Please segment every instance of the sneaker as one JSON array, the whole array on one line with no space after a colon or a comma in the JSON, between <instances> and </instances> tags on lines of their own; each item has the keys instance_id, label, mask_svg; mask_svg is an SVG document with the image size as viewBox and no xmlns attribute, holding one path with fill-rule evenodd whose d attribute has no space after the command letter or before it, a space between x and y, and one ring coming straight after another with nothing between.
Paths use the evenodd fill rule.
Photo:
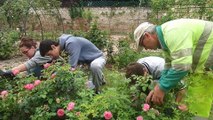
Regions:
<instances>
[{"instance_id":1,"label":"sneaker","mask_svg":"<svg viewBox=\"0 0 213 120\"><path fill-rule=\"evenodd\" d=\"M87 81L86 83L86 87L89 89L94 89L95 87L95 86L92 81Z\"/></svg>"}]
</instances>

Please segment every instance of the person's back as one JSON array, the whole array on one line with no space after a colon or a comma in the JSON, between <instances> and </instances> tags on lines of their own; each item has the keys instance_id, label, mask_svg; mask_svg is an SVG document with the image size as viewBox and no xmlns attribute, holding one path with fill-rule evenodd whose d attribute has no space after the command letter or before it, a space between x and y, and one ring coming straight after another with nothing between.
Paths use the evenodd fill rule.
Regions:
<instances>
[{"instance_id":1,"label":"person's back","mask_svg":"<svg viewBox=\"0 0 213 120\"><path fill-rule=\"evenodd\" d=\"M78 37L66 34L63 34L63 35L59 37L60 47L63 49L61 50L65 49L69 54L71 58L70 59L70 63L72 66L76 66L77 64L77 62L89 63L95 59L103 55L102 51L101 51L92 43L88 40L84 38L80 37Z\"/></svg>"},{"instance_id":2,"label":"person's back","mask_svg":"<svg viewBox=\"0 0 213 120\"><path fill-rule=\"evenodd\" d=\"M39 48L42 57L43 56L50 56L55 59L56 57L57 59L62 51L66 51L68 53L69 57L69 63L71 67L70 69L71 71L75 71L79 62L81 63L85 63L88 65L91 72L91 73L88 79L95 85L95 91L96 93L100 93L100 86L106 84L104 77L103 71L104 65L105 67L106 61L105 56L104 56L102 51L98 49L95 45L85 38L80 37L76 37L68 34L64 34L59 37L59 41L58 42L51 40L45 40L41 42Z\"/></svg>"},{"instance_id":3,"label":"person's back","mask_svg":"<svg viewBox=\"0 0 213 120\"><path fill-rule=\"evenodd\" d=\"M166 92L175 87L181 79L188 75L191 77L195 77L193 73L206 73L206 70L210 70L213 65L213 22L209 21L194 19L176 19L157 26L147 22L141 24L136 28L134 32L134 36L136 43L137 47L143 47L146 49L157 49L159 48L163 50L166 62L164 71L160 79L158 84L154 87L154 92L150 93L151 99L146 101L151 101L155 104L163 104L164 97ZM212 97L213 90L211 85L213 84L211 77L204 80L200 80L196 83L196 79L192 79L188 87L188 91L187 95L194 99L200 99L194 102L189 105L190 110L194 112L198 115L202 117L208 117L211 109Z\"/></svg>"},{"instance_id":4,"label":"person's back","mask_svg":"<svg viewBox=\"0 0 213 120\"><path fill-rule=\"evenodd\" d=\"M153 78L155 80L160 78L161 74L162 70L163 71L165 63L165 60L163 58L155 56L148 56L150 57L145 57L138 60L137 62L145 66L149 73Z\"/></svg>"},{"instance_id":5,"label":"person's back","mask_svg":"<svg viewBox=\"0 0 213 120\"><path fill-rule=\"evenodd\" d=\"M174 65L175 63L179 64L182 63L183 65L183 58L179 59L174 59L180 57L180 55L182 56L186 56L184 62L185 60L184 64L188 64L188 65L192 64L192 68L188 68L188 70L192 69L194 71L203 71L203 69L213 65L212 60L213 62L213 57L211 57L212 56L213 52L212 46L213 42L213 31L211 30L213 27L212 22L204 21L205 20L187 19L177 19L179 20L175 20L167 22L161 25L163 35L165 42L165 46L167 46L168 50L171 54ZM210 53L211 54L212 55L209 58ZM192 57L188 56L192 54ZM166 49L166 47L163 48ZM162 44L162 39L161 42Z\"/></svg>"}]
</instances>

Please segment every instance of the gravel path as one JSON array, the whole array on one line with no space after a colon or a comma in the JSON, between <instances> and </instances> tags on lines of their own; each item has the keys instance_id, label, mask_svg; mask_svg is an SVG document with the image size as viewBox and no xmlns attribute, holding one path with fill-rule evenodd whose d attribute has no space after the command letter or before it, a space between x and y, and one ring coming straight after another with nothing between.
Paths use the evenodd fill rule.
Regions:
<instances>
[{"instance_id":1,"label":"gravel path","mask_svg":"<svg viewBox=\"0 0 213 120\"><path fill-rule=\"evenodd\" d=\"M6 60L0 60L0 69L5 70L7 70L11 68L15 67L29 59L26 58L28 57L20 56L16 56L16 57Z\"/></svg>"}]
</instances>

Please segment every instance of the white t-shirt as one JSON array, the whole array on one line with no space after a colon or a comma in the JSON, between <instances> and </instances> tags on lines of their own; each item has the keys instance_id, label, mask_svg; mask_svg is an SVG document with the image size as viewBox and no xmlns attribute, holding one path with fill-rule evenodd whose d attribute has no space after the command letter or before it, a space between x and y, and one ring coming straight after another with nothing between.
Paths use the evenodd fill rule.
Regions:
<instances>
[{"instance_id":1,"label":"white t-shirt","mask_svg":"<svg viewBox=\"0 0 213 120\"><path fill-rule=\"evenodd\" d=\"M160 78L161 74L161 73L164 69L165 61L163 58L154 56L148 56L150 57L145 57L138 60L137 63L139 63L145 66L147 69L149 73L153 78L154 80L158 80Z\"/></svg>"}]
</instances>

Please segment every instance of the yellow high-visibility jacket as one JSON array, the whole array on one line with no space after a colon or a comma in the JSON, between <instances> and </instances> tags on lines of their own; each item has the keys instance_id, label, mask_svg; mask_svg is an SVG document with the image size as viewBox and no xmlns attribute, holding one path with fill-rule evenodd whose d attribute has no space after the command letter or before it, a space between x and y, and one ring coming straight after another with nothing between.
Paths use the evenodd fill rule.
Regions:
<instances>
[{"instance_id":1,"label":"yellow high-visibility jacket","mask_svg":"<svg viewBox=\"0 0 213 120\"><path fill-rule=\"evenodd\" d=\"M204 72L204 69L213 66L213 22L201 20L193 19L177 19L179 20L175 20L167 22L161 25L162 26L157 26L156 29L157 35L162 48L165 54L165 61L166 59L165 69L160 78L159 83L160 88L166 92L167 91L176 86L179 81L185 76L186 76L188 72L199 73Z\"/></svg>"},{"instance_id":2,"label":"yellow high-visibility jacket","mask_svg":"<svg viewBox=\"0 0 213 120\"><path fill-rule=\"evenodd\" d=\"M198 72L203 72L204 68L206 68L210 66L213 66L213 47L212 49L213 41L213 22L203 21L204 20L188 19L177 19L179 20L175 20L168 22L156 27L158 38L160 42L162 48L165 54L166 62L165 70L162 77L161 76L160 87L165 91L167 91L175 86L189 71Z\"/></svg>"}]
</instances>

